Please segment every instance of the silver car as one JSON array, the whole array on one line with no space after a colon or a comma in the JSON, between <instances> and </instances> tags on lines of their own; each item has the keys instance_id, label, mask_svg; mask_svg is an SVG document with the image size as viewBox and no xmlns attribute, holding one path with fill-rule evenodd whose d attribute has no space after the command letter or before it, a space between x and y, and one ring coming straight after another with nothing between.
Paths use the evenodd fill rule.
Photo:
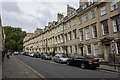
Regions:
<instances>
[{"instance_id":1,"label":"silver car","mask_svg":"<svg viewBox=\"0 0 120 80\"><path fill-rule=\"evenodd\" d=\"M53 62L65 63L67 62L68 58L66 56L57 54L58 55L55 55L53 59L55 61Z\"/></svg>"}]
</instances>

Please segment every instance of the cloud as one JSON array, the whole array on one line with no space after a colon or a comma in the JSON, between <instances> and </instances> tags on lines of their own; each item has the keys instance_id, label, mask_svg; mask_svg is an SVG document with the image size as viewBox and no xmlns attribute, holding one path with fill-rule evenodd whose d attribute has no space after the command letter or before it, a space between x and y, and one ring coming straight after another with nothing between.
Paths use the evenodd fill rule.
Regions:
<instances>
[{"instance_id":1,"label":"cloud","mask_svg":"<svg viewBox=\"0 0 120 80\"><path fill-rule=\"evenodd\" d=\"M2 5L2 10L4 10L8 12L13 12L22 13L22 12L16 2L3 2Z\"/></svg>"},{"instance_id":2,"label":"cloud","mask_svg":"<svg viewBox=\"0 0 120 80\"><path fill-rule=\"evenodd\" d=\"M66 5L70 3L66 3L60 2L62 3L54 2L3 2L2 5L2 18L3 26L8 26L19 27L28 32L35 32L33 31L37 28L41 28L43 29L48 23L49 22L57 20L57 13L60 12L64 12L62 13L66 14ZM77 3L73 3L74 6Z\"/></svg>"}]
</instances>

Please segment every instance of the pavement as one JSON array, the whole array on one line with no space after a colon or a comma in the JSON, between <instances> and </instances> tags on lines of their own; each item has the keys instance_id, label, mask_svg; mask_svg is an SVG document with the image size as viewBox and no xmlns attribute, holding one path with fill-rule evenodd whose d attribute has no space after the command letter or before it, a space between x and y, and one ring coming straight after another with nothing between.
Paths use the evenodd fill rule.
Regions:
<instances>
[{"instance_id":1,"label":"pavement","mask_svg":"<svg viewBox=\"0 0 120 80\"><path fill-rule=\"evenodd\" d=\"M3 63L2 64L2 77L3 79L8 78L39 78L41 77L34 72L21 62L20 61L19 59L15 58L15 56L10 56L10 60L7 60L5 56L5 58Z\"/></svg>"},{"instance_id":2,"label":"pavement","mask_svg":"<svg viewBox=\"0 0 120 80\"><path fill-rule=\"evenodd\" d=\"M2 79L2 53L0 51L0 80Z\"/></svg>"},{"instance_id":3,"label":"pavement","mask_svg":"<svg viewBox=\"0 0 120 80\"><path fill-rule=\"evenodd\" d=\"M100 65L99 69L108 71L115 72L116 72L120 73L120 67L116 67L107 65Z\"/></svg>"}]
</instances>

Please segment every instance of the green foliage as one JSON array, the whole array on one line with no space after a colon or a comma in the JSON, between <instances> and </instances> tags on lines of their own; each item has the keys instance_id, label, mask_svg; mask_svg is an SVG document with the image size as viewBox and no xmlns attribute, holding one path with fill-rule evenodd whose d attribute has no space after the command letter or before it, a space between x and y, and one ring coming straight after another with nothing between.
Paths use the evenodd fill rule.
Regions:
<instances>
[{"instance_id":1,"label":"green foliage","mask_svg":"<svg viewBox=\"0 0 120 80\"><path fill-rule=\"evenodd\" d=\"M9 50L13 52L16 51L22 51L23 47L23 40L26 35L26 32L21 30L21 28L15 28L10 26L6 26L4 27L3 27L5 31L6 36L5 45L5 51L8 51Z\"/></svg>"}]
</instances>

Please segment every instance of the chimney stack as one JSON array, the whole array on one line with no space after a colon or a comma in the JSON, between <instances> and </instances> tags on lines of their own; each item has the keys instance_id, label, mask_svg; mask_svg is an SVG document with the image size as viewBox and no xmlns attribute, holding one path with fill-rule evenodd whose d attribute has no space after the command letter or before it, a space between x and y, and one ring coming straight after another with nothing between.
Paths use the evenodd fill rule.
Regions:
<instances>
[{"instance_id":1,"label":"chimney stack","mask_svg":"<svg viewBox=\"0 0 120 80\"><path fill-rule=\"evenodd\" d=\"M82 1L84 0L79 0L79 7L83 6L86 2L90 1L91 0L86 0Z\"/></svg>"},{"instance_id":2,"label":"chimney stack","mask_svg":"<svg viewBox=\"0 0 120 80\"><path fill-rule=\"evenodd\" d=\"M57 15L57 19L58 21L64 17L63 13L58 13Z\"/></svg>"},{"instance_id":3,"label":"chimney stack","mask_svg":"<svg viewBox=\"0 0 120 80\"><path fill-rule=\"evenodd\" d=\"M67 15L68 15L74 11L76 9L72 7L71 6L67 5Z\"/></svg>"},{"instance_id":4,"label":"chimney stack","mask_svg":"<svg viewBox=\"0 0 120 80\"><path fill-rule=\"evenodd\" d=\"M50 26L52 23L53 22L48 22L48 26Z\"/></svg>"}]
</instances>

